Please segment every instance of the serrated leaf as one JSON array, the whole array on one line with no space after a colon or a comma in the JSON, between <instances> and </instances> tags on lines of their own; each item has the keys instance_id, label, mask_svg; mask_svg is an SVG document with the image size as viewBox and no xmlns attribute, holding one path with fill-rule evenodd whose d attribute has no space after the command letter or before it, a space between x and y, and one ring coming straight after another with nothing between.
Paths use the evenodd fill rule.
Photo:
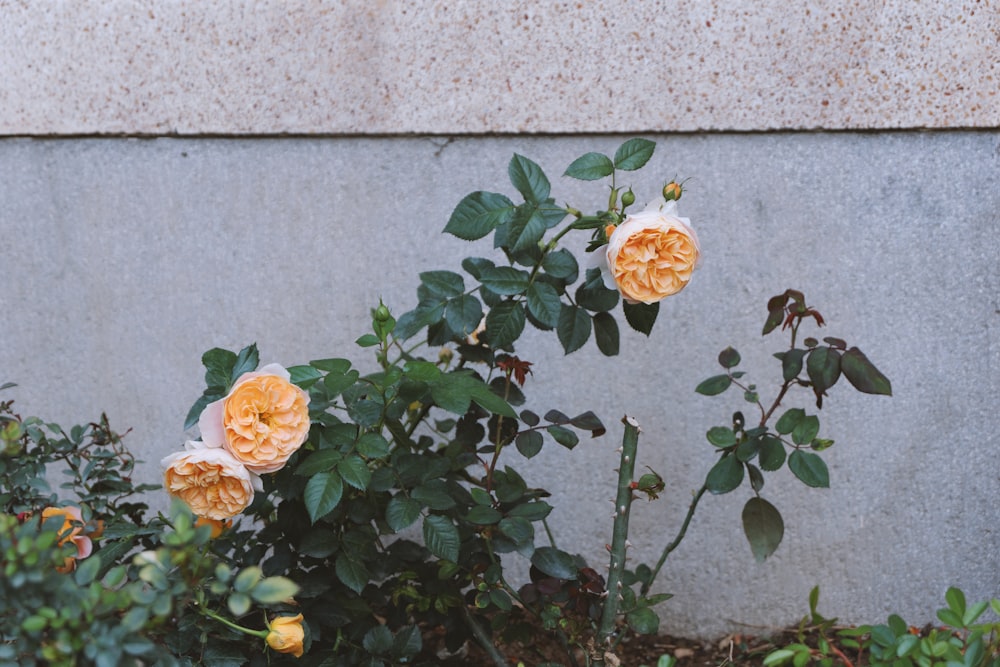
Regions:
<instances>
[{"instance_id":1,"label":"serrated leaf","mask_svg":"<svg viewBox=\"0 0 1000 667\"><path fill-rule=\"evenodd\" d=\"M783 521L779 511L767 501L757 496L748 500L742 512L742 520L744 532L747 538L756 562L762 562L776 550L782 541L784 528Z\"/></svg>"},{"instance_id":2,"label":"serrated leaf","mask_svg":"<svg viewBox=\"0 0 1000 667\"><path fill-rule=\"evenodd\" d=\"M737 350L731 347L727 347L718 355L718 362L725 368L732 368L736 366L740 363L741 358Z\"/></svg>"},{"instance_id":3,"label":"serrated leaf","mask_svg":"<svg viewBox=\"0 0 1000 667\"><path fill-rule=\"evenodd\" d=\"M517 295L523 293L529 287L529 275L526 271L507 266L499 266L482 270L480 281L488 290L501 295Z\"/></svg>"},{"instance_id":4,"label":"serrated leaf","mask_svg":"<svg viewBox=\"0 0 1000 667\"><path fill-rule=\"evenodd\" d=\"M446 517L438 515L430 515L424 518L422 530L425 544L430 552L442 560L457 562L459 555L460 540L458 531L454 524Z\"/></svg>"},{"instance_id":5,"label":"serrated leaf","mask_svg":"<svg viewBox=\"0 0 1000 667\"><path fill-rule=\"evenodd\" d=\"M586 310L577 306L561 304L557 327L557 336L564 349L565 354L569 354L583 346L589 338L591 330L591 320Z\"/></svg>"},{"instance_id":6,"label":"serrated leaf","mask_svg":"<svg viewBox=\"0 0 1000 667\"><path fill-rule=\"evenodd\" d=\"M577 567L571 555L554 547L539 547L531 557L531 564L546 575L560 579L569 580L576 577Z\"/></svg>"},{"instance_id":7,"label":"serrated leaf","mask_svg":"<svg viewBox=\"0 0 1000 667\"><path fill-rule=\"evenodd\" d=\"M790 434L794 429L806 416L804 411L800 408L793 408L788 410L780 417L775 426L776 431L781 434Z\"/></svg>"},{"instance_id":8,"label":"serrated leaf","mask_svg":"<svg viewBox=\"0 0 1000 667\"><path fill-rule=\"evenodd\" d=\"M419 274L421 284L427 291L431 295L445 299L457 297L463 294L465 290L464 280L460 274L450 271L435 271L423 272Z\"/></svg>"},{"instance_id":9,"label":"serrated leaf","mask_svg":"<svg viewBox=\"0 0 1000 667\"><path fill-rule=\"evenodd\" d=\"M572 431L561 426L557 426L553 425L546 428L549 435L559 444L569 449L573 448L578 444L579 440L578 436Z\"/></svg>"},{"instance_id":10,"label":"serrated leaf","mask_svg":"<svg viewBox=\"0 0 1000 667\"><path fill-rule=\"evenodd\" d=\"M589 152L573 161L566 171L564 175L580 180L591 181L600 179L610 175L614 172L615 166L610 158L600 153L593 152Z\"/></svg>"},{"instance_id":11,"label":"serrated leaf","mask_svg":"<svg viewBox=\"0 0 1000 667\"><path fill-rule=\"evenodd\" d=\"M695 390L697 393L708 396L713 396L723 393L731 384L732 380L730 376L726 375L717 375L709 378L700 383Z\"/></svg>"},{"instance_id":12,"label":"serrated leaf","mask_svg":"<svg viewBox=\"0 0 1000 667\"><path fill-rule=\"evenodd\" d=\"M299 586L290 579L282 576L272 576L262 580L251 590L250 594L254 601L260 604L277 604L292 598L299 591Z\"/></svg>"},{"instance_id":13,"label":"serrated leaf","mask_svg":"<svg viewBox=\"0 0 1000 667\"><path fill-rule=\"evenodd\" d=\"M499 303L490 310L486 317L486 331L489 342L496 349L502 349L509 348L516 339L520 336L523 331L526 321L524 308L519 302L508 300Z\"/></svg>"},{"instance_id":14,"label":"serrated leaf","mask_svg":"<svg viewBox=\"0 0 1000 667\"><path fill-rule=\"evenodd\" d=\"M482 191L476 191L462 199L451 215L444 231L464 240L472 241L485 237L500 225L508 221L513 216L514 204L508 198L501 194Z\"/></svg>"},{"instance_id":15,"label":"serrated leaf","mask_svg":"<svg viewBox=\"0 0 1000 667\"><path fill-rule=\"evenodd\" d=\"M339 474L335 472L322 472L314 475L310 478L303 492L303 500L313 523L333 510L338 504L343 494L343 482Z\"/></svg>"},{"instance_id":16,"label":"serrated leaf","mask_svg":"<svg viewBox=\"0 0 1000 667\"><path fill-rule=\"evenodd\" d=\"M547 517L552 512L552 507L546 503L541 501L530 502L515 506L507 513L512 517L520 517L530 521L539 521Z\"/></svg>"},{"instance_id":17,"label":"serrated leaf","mask_svg":"<svg viewBox=\"0 0 1000 667\"><path fill-rule=\"evenodd\" d=\"M819 455L801 450L795 450L788 458L788 464L789 468L797 478L808 486L816 488L829 488L829 474L826 464Z\"/></svg>"},{"instance_id":18,"label":"serrated leaf","mask_svg":"<svg viewBox=\"0 0 1000 667\"><path fill-rule=\"evenodd\" d=\"M614 167L626 171L633 171L643 167L651 157L655 149L655 142L641 138L633 138L623 143L617 150L614 157Z\"/></svg>"},{"instance_id":19,"label":"serrated leaf","mask_svg":"<svg viewBox=\"0 0 1000 667\"><path fill-rule=\"evenodd\" d=\"M833 386L839 378L841 373L841 355L836 349L824 347L817 347L810 351L807 361L807 374L813 384L814 390L821 394Z\"/></svg>"},{"instance_id":20,"label":"serrated leaf","mask_svg":"<svg viewBox=\"0 0 1000 667\"><path fill-rule=\"evenodd\" d=\"M784 463L786 456L785 448L780 439L770 435L766 435L761 438L758 451L758 462L761 468L766 471L774 471L780 469Z\"/></svg>"},{"instance_id":21,"label":"serrated leaf","mask_svg":"<svg viewBox=\"0 0 1000 667\"><path fill-rule=\"evenodd\" d=\"M606 312L598 312L592 318L595 337L598 348L605 356L614 356L618 354L620 349L620 334L617 322L611 314Z\"/></svg>"},{"instance_id":22,"label":"serrated leaf","mask_svg":"<svg viewBox=\"0 0 1000 667\"><path fill-rule=\"evenodd\" d=\"M259 355L256 344L252 344L240 350L238 354L230 375L230 386L234 383L245 373L254 371L257 367L259 363Z\"/></svg>"},{"instance_id":23,"label":"serrated leaf","mask_svg":"<svg viewBox=\"0 0 1000 667\"><path fill-rule=\"evenodd\" d=\"M527 458L531 458L538 454L543 445L544 439L538 431L525 431L518 434L515 440L515 444L519 452Z\"/></svg>"},{"instance_id":24,"label":"serrated leaf","mask_svg":"<svg viewBox=\"0 0 1000 667\"><path fill-rule=\"evenodd\" d=\"M559 249L546 254L542 262L542 267L545 272L554 278L564 280L568 283L572 283L576 281L579 271L579 267L577 261L572 253L565 249Z\"/></svg>"},{"instance_id":25,"label":"serrated leaf","mask_svg":"<svg viewBox=\"0 0 1000 667\"><path fill-rule=\"evenodd\" d=\"M445 318L449 328L459 336L466 337L476 330L483 317L482 303L476 297L470 294L464 294L448 301L445 310Z\"/></svg>"},{"instance_id":26,"label":"serrated leaf","mask_svg":"<svg viewBox=\"0 0 1000 667\"><path fill-rule=\"evenodd\" d=\"M633 329L648 336L650 334L659 312L660 306L659 302L651 304L633 303L626 302L623 303L623 310L626 320Z\"/></svg>"},{"instance_id":27,"label":"serrated leaf","mask_svg":"<svg viewBox=\"0 0 1000 667\"><path fill-rule=\"evenodd\" d=\"M744 477L744 465L734 456L723 456L713 467L707 475L705 484L711 494L718 495L725 494L739 487Z\"/></svg>"},{"instance_id":28,"label":"serrated leaf","mask_svg":"<svg viewBox=\"0 0 1000 667\"><path fill-rule=\"evenodd\" d=\"M376 625L367 632L362 640L362 644L365 650L370 654L378 655L388 653L392 646L392 635L390 629L383 625Z\"/></svg>"},{"instance_id":29,"label":"serrated leaf","mask_svg":"<svg viewBox=\"0 0 1000 667\"><path fill-rule=\"evenodd\" d=\"M371 472L364 461L359 456L348 456L336 464L337 471L341 476L344 482L359 490L366 490L371 479Z\"/></svg>"},{"instance_id":30,"label":"serrated leaf","mask_svg":"<svg viewBox=\"0 0 1000 667\"><path fill-rule=\"evenodd\" d=\"M852 347L841 356L841 370L850 383L860 392L879 395L892 395L891 383L867 358L861 350L856 347Z\"/></svg>"},{"instance_id":31,"label":"serrated leaf","mask_svg":"<svg viewBox=\"0 0 1000 667\"><path fill-rule=\"evenodd\" d=\"M782 366L783 380L790 381L799 375L802 369L804 357L808 350L796 348L782 353Z\"/></svg>"},{"instance_id":32,"label":"serrated leaf","mask_svg":"<svg viewBox=\"0 0 1000 667\"><path fill-rule=\"evenodd\" d=\"M421 510L421 506L420 502L402 495L395 495L388 503L386 507L386 521L389 527L395 532L402 530L413 524L420 516Z\"/></svg>"},{"instance_id":33,"label":"serrated leaf","mask_svg":"<svg viewBox=\"0 0 1000 667\"><path fill-rule=\"evenodd\" d=\"M817 416L811 415L805 417L797 423L791 434L794 442L799 445L803 445L811 443L818 433L820 428L820 423Z\"/></svg>"},{"instance_id":34,"label":"serrated leaf","mask_svg":"<svg viewBox=\"0 0 1000 667\"><path fill-rule=\"evenodd\" d=\"M420 630L417 626L409 625L399 629L392 641L391 653L394 658L400 662L405 662L401 659L412 657L419 653L422 647L422 638Z\"/></svg>"},{"instance_id":35,"label":"serrated leaf","mask_svg":"<svg viewBox=\"0 0 1000 667\"><path fill-rule=\"evenodd\" d=\"M385 456L389 453L390 446L386 438L379 433L375 432L365 432L358 440L356 446L357 452L363 456L370 459L381 458Z\"/></svg>"},{"instance_id":36,"label":"serrated leaf","mask_svg":"<svg viewBox=\"0 0 1000 667\"><path fill-rule=\"evenodd\" d=\"M709 429L705 436L710 443L717 447L724 448L736 444L736 439L734 431L730 427L717 426Z\"/></svg>"},{"instance_id":37,"label":"serrated leaf","mask_svg":"<svg viewBox=\"0 0 1000 667\"><path fill-rule=\"evenodd\" d=\"M337 450L331 449L324 449L311 453L298 464L295 469L295 474L301 476L310 476L319 473L332 471L337 463L343 458L343 454Z\"/></svg>"},{"instance_id":38,"label":"serrated leaf","mask_svg":"<svg viewBox=\"0 0 1000 667\"><path fill-rule=\"evenodd\" d=\"M528 202L539 203L544 202L550 195L550 184L542 169L534 161L515 153L508 166L508 173L511 183Z\"/></svg>"},{"instance_id":39,"label":"serrated leaf","mask_svg":"<svg viewBox=\"0 0 1000 667\"><path fill-rule=\"evenodd\" d=\"M551 328L558 324L562 303L559 295L555 288L548 284L536 281L530 284L527 289L527 301L528 311L541 323Z\"/></svg>"},{"instance_id":40,"label":"serrated leaf","mask_svg":"<svg viewBox=\"0 0 1000 667\"><path fill-rule=\"evenodd\" d=\"M471 523L479 525L491 525L497 523L504 517L499 511L491 507L479 505L475 505L469 509L466 515L466 519Z\"/></svg>"}]
</instances>

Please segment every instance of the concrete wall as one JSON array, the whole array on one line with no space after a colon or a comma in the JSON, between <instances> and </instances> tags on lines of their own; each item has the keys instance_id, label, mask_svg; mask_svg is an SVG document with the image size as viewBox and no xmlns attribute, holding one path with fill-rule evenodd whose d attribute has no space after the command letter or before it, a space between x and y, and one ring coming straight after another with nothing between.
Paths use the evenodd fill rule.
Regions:
<instances>
[{"instance_id":1,"label":"concrete wall","mask_svg":"<svg viewBox=\"0 0 1000 667\"><path fill-rule=\"evenodd\" d=\"M293 364L347 350L359 364L371 363L351 342L365 330L367 309L381 296L398 313L412 306L415 274L488 251L439 233L459 198L481 187L508 192L505 165L514 151L537 160L552 176L554 196L582 209L599 207L604 187L558 178L572 159L589 150L609 151L639 131L659 142L652 164L632 181L641 200L674 175L694 177L681 206L699 231L706 257L690 288L667 302L652 338L624 332L622 355L607 360L590 345L566 358L552 335L531 334L518 351L536 363L533 394L568 412L593 408L611 424L626 411L644 426L639 460L665 474L669 490L661 501L636 508L636 557L651 560L673 535L690 497L715 459L703 433L741 406L736 397L708 399L692 393L725 345L735 344L766 393L780 341L759 338L765 298L788 287L801 287L832 324L826 332L860 346L893 381L894 398L864 396L838 385L823 412L823 432L838 442L830 452L831 490L807 490L785 471L770 477L763 493L786 515L786 540L772 560L756 566L741 533L738 515L748 491L704 500L686 541L664 571L661 588L677 595L664 606L664 631L710 636L786 623L804 614L809 588L822 585L824 613L854 622L877 621L894 610L916 625L931 620L947 585L960 585L974 599L1000 595L999 468L993 425L1000 388L1000 106L996 97L997 7L971 2L946 9L900 2L875 11L862 4L811 3L788 14L778 2L747 11L739 3L695 2L682 9L648 3L511 4L509 10L463 2L461 20L443 3L216 3L0 3L0 62L9 79L0 99L0 239L0 381L15 381L19 410L64 422L93 419L104 409L144 460L143 477L155 480L159 458L181 445L183 415L202 388L201 352L258 342L264 360ZM555 493L559 544L603 562L616 446L613 435L513 465ZM613 91L642 90L654 104L625 104ZM772 130L816 127L832 131L716 133L720 129ZM762 73L763 79L715 70L721 63ZM566 30L602 47L599 56L564 36ZM633 32L656 42L657 49L629 48ZM884 86L869 87L857 76L875 67ZM825 91L823 73L837 71L845 84ZM776 79L775 66L795 71Z\"/></svg>"}]
</instances>

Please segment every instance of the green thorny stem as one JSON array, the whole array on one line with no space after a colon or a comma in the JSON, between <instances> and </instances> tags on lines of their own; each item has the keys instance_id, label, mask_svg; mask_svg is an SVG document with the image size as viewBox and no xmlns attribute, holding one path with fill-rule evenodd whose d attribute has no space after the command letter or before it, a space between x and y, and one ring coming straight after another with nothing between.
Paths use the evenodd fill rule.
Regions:
<instances>
[{"instance_id":1,"label":"green thorny stem","mask_svg":"<svg viewBox=\"0 0 1000 667\"><path fill-rule=\"evenodd\" d=\"M622 421L625 426L622 443L620 465L618 472L618 489L615 503L614 520L607 590L600 623L596 638L595 656L592 664L596 667L604 667L604 649L610 645L610 639L614 629L621 599L620 592L626 559L629 516L633 495L632 482L638 442L639 426L633 418L625 416Z\"/></svg>"}]
</instances>

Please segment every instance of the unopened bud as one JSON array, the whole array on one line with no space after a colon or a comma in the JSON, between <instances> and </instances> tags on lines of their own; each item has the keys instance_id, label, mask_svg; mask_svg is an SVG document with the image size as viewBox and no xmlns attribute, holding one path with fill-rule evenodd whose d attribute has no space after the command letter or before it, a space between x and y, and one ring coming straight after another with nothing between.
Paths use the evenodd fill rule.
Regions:
<instances>
[{"instance_id":1,"label":"unopened bud","mask_svg":"<svg viewBox=\"0 0 1000 667\"><path fill-rule=\"evenodd\" d=\"M453 351L447 347L443 347L439 352L438 358L440 363L447 365L450 363L454 355Z\"/></svg>"},{"instance_id":2,"label":"unopened bud","mask_svg":"<svg viewBox=\"0 0 1000 667\"><path fill-rule=\"evenodd\" d=\"M666 201L671 201L680 199L683 191L683 186L675 181L671 181L663 187L663 196Z\"/></svg>"},{"instance_id":3,"label":"unopened bud","mask_svg":"<svg viewBox=\"0 0 1000 667\"><path fill-rule=\"evenodd\" d=\"M374 319L380 322L385 322L389 320L391 316L389 309L385 305L380 303L378 307L375 312Z\"/></svg>"},{"instance_id":4,"label":"unopened bud","mask_svg":"<svg viewBox=\"0 0 1000 667\"><path fill-rule=\"evenodd\" d=\"M627 207L632 205L635 201L635 195L630 188L629 190L622 194L621 200L623 207Z\"/></svg>"}]
</instances>

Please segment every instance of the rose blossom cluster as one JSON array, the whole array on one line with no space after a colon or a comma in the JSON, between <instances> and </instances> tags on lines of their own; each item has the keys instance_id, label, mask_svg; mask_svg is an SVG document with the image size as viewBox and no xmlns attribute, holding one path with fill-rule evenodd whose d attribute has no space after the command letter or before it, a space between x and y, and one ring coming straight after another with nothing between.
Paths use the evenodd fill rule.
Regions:
<instances>
[{"instance_id":1,"label":"rose blossom cluster","mask_svg":"<svg viewBox=\"0 0 1000 667\"><path fill-rule=\"evenodd\" d=\"M242 374L225 397L206 406L199 420L200 440L186 442L184 451L167 456L161 463L165 469L165 486L168 493L183 500L197 516L214 521L222 521L238 515L252 502L255 490L261 490L259 474L277 472L304 442L309 432L308 393L291 383L289 371L277 364L269 364L259 370Z\"/></svg>"},{"instance_id":2,"label":"rose blossom cluster","mask_svg":"<svg viewBox=\"0 0 1000 667\"><path fill-rule=\"evenodd\" d=\"M631 303L652 304L679 292L688 284L700 258L700 245L689 220L677 216L676 198L679 197L680 186L671 182L664 189L665 197L652 202L643 211L627 215L621 224L607 228L608 243L604 252L598 254L605 284L610 289L618 289L625 300Z\"/></svg>"}]
</instances>

